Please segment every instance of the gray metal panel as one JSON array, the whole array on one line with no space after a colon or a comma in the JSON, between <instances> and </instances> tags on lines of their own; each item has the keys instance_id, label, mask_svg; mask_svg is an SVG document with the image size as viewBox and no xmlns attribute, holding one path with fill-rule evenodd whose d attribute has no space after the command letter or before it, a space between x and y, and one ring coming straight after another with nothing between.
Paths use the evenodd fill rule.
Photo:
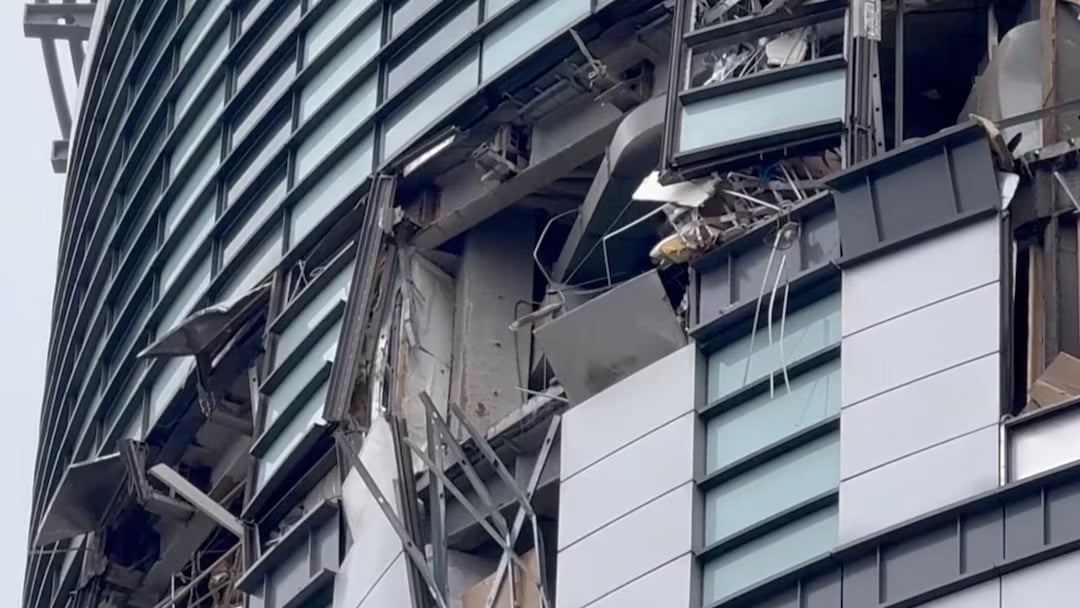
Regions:
<instances>
[{"instance_id":1,"label":"gray metal panel","mask_svg":"<svg viewBox=\"0 0 1080 608\"><path fill-rule=\"evenodd\" d=\"M696 489L693 483L687 483L615 521L559 553L556 604L560 608L581 608L683 555L690 554L693 540L693 505Z\"/></svg>"},{"instance_id":2,"label":"gray metal panel","mask_svg":"<svg viewBox=\"0 0 1080 608\"><path fill-rule=\"evenodd\" d=\"M73 464L67 469L52 501L44 513L34 539L34 546L40 546L88 532L97 528L111 500L123 478L123 465L117 453L99 459Z\"/></svg>"},{"instance_id":3,"label":"gray metal panel","mask_svg":"<svg viewBox=\"0 0 1080 608\"><path fill-rule=\"evenodd\" d=\"M835 191L843 254L842 264L851 264L910 240L932 234L960 221L991 212L1001 205L988 142L981 127L970 123L940 133L834 175L826 182Z\"/></svg>"},{"instance_id":4,"label":"gray metal panel","mask_svg":"<svg viewBox=\"0 0 1080 608\"><path fill-rule=\"evenodd\" d=\"M844 430L841 440L841 475L845 479L982 428L996 424L999 418L999 383L1000 357L992 354L913 382L843 409L841 415L841 425Z\"/></svg>"},{"instance_id":5,"label":"gray metal panel","mask_svg":"<svg viewBox=\"0 0 1080 608\"><path fill-rule=\"evenodd\" d=\"M694 440L696 416L693 412L688 414L644 436L561 483L559 494L560 516L558 530L558 545L561 549L659 496L693 479L694 473Z\"/></svg>"},{"instance_id":6,"label":"gray metal panel","mask_svg":"<svg viewBox=\"0 0 1080 608\"><path fill-rule=\"evenodd\" d=\"M847 542L866 536L933 510L990 490L998 486L998 428L991 426L936 446L842 482L840 486L840 541Z\"/></svg>"},{"instance_id":7,"label":"gray metal panel","mask_svg":"<svg viewBox=\"0 0 1080 608\"><path fill-rule=\"evenodd\" d=\"M1080 466L1071 466L1001 488L839 548L830 555L777 576L713 607L835 608L839 606L871 607L930 606L937 608L989 608L996 605L999 576L1004 608L1064 606L1075 590L1075 576L1080 570ZM818 594L828 598L820 604L809 601Z\"/></svg>"},{"instance_id":8,"label":"gray metal panel","mask_svg":"<svg viewBox=\"0 0 1080 608\"><path fill-rule=\"evenodd\" d=\"M695 345L690 345L657 361L582 404L569 410L563 418L560 448L560 462L561 478L566 479L637 439L695 409L697 394L697 367L703 364L702 357Z\"/></svg>"},{"instance_id":9,"label":"gray metal panel","mask_svg":"<svg viewBox=\"0 0 1080 608\"><path fill-rule=\"evenodd\" d=\"M536 337L572 403L579 403L685 345L686 339L680 323L673 310L657 272L653 270L637 277L553 320L536 330Z\"/></svg>"},{"instance_id":10,"label":"gray metal panel","mask_svg":"<svg viewBox=\"0 0 1080 608\"><path fill-rule=\"evenodd\" d=\"M739 237L729 245L712 252L692 266L697 276L698 290L694 304L694 326L702 326L716 320L733 307L757 299L766 268L776 223L766 223ZM839 230L831 194L823 194L808 201L792 212L792 219L801 223L800 237L796 246L787 250L788 259L785 265L782 280L789 280L836 260L840 254ZM779 261L774 259L772 272L775 274Z\"/></svg>"}]
</instances>

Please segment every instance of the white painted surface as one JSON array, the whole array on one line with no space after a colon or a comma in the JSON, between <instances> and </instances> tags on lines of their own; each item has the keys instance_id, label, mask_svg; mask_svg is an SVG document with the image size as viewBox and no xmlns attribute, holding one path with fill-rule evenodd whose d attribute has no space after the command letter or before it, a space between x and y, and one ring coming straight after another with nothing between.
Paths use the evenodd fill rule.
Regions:
<instances>
[{"instance_id":1,"label":"white painted surface","mask_svg":"<svg viewBox=\"0 0 1080 608\"><path fill-rule=\"evenodd\" d=\"M840 543L846 543L975 495L996 488L998 484L998 427L994 425L910 456L842 482L840 486Z\"/></svg>"},{"instance_id":2,"label":"white painted surface","mask_svg":"<svg viewBox=\"0 0 1080 608\"><path fill-rule=\"evenodd\" d=\"M398 584L394 579L398 571L404 576L404 566L391 568L395 561L402 563L402 544L366 486L355 471L350 472L342 486L342 508L353 543L347 552L334 583L334 606L356 607L378 586L388 585L392 587ZM385 419L376 417L360 451L360 458L371 474L380 490L393 504L395 511L400 512L394 487L396 472L389 427ZM403 604L382 604L392 606L407 605L407 598ZM364 606L374 606L365 602Z\"/></svg>"},{"instance_id":3,"label":"white painted surface","mask_svg":"<svg viewBox=\"0 0 1080 608\"><path fill-rule=\"evenodd\" d=\"M1001 608L1066 608L1076 605L1077 587L1077 578L1080 573L1080 552L1073 552L1051 560L1034 565L1001 577Z\"/></svg>"},{"instance_id":4,"label":"white painted surface","mask_svg":"<svg viewBox=\"0 0 1080 608\"><path fill-rule=\"evenodd\" d=\"M664 565L589 605L590 608L691 608L691 595L690 586L694 559L692 555L687 554Z\"/></svg>"},{"instance_id":5,"label":"white painted surface","mask_svg":"<svg viewBox=\"0 0 1080 608\"><path fill-rule=\"evenodd\" d=\"M1080 409L1074 409L1047 418L1041 421L1017 427L1009 435L1008 439L1010 448L1009 465L1009 478L1014 482L1080 459Z\"/></svg>"},{"instance_id":6,"label":"white painted surface","mask_svg":"<svg viewBox=\"0 0 1080 608\"><path fill-rule=\"evenodd\" d=\"M994 218L966 226L938 237L912 245L894 253L858 265L843 272L843 302L842 325L843 335L847 336L873 325L971 289L999 280L999 220Z\"/></svg>"},{"instance_id":7,"label":"white painted surface","mask_svg":"<svg viewBox=\"0 0 1080 608\"><path fill-rule=\"evenodd\" d=\"M564 415L561 448L562 463L561 476L566 479L621 447L685 413L694 411L696 395L694 376L699 356L696 345L691 344L641 370L582 403Z\"/></svg>"},{"instance_id":8,"label":"white painted surface","mask_svg":"<svg viewBox=\"0 0 1080 608\"><path fill-rule=\"evenodd\" d=\"M694 484L688 483L626 516L562 551L559 555L557 601L558 608L582 608L603 596L641 577L676 558L690 553L692 545Z\"/></svg>"},{"instance_id":9,"label":"white painted surface","mask_svg":"<svg viewBox=\"0 0 1080 608\"><path fill-rule=\"evenodd\" d=\"M689 413L622 448L562 483L560 489L560 518L558 532L558 543L560 550L600 527L622 516L670 490L693 479L695 413Z\"/></svg>"},{"instance_id":10,"label":"white painted surface","mask_svg":"<svg viewBox=\"0 0 1080 608\"><path fill-rule=\"evenodd\" d=\"M999 285L991 284L878 325L842 340L843 362L841 385L842 403L846 406L942 370L997 351L999 347Z\"/></svg>"},{"instance_id":11,"label":"white painted surface","mask_svg":"<svg viewBox=\"0 0 1080 608\"><path fill-rule=\"evenodd\" d=\"M993 354L917 381L843 409L841 413L841 475L845 479L964 434L997 423L999 416L999 355Z\"/></svg>"}]
</instances>

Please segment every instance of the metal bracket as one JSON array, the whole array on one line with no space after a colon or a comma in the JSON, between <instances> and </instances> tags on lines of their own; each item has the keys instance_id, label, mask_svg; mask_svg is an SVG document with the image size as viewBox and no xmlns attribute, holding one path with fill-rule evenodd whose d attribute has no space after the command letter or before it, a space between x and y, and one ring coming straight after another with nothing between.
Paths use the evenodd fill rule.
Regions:
<instances>
[{"instance_id":1,"label":"metal bracket","mask_svg":"<svg viewBox=\"0 0 1080 608\"><path fill-rule=\"evenodd\" d=\"M445 598L437 587L433 573L423 554L409 534L404 524L394 511L392 506L378 487L375 481L360 459L358 454L350 441L339 427L333 434L336 442L345 454L351 468L356 471L380 508L402 543L404 551L411 561L417 572L422 576L439 608L449 608Z\"/></svg>"}]
</instances>

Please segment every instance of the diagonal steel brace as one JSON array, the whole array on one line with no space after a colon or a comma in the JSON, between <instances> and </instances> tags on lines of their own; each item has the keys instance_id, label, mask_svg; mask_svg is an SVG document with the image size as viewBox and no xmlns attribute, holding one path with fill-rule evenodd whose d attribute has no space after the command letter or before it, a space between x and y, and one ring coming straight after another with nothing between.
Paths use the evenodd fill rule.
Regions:
<instances>
[{"instance_id":1,"label":"diagonal steel brace","mask_svg":"<svg viewBox=\"0 0 1080 608\"><path fill-rule=\"evenodd\" d=\"M415 444L411 439L405 438L405 442L443 485L462 505L471 516L478 522L481 527L503 550L505 555L509 555L511 560L524 571L528 573L528 567L516 554L507 541L508 531L504 534L494 529L461 490L446 476L445 472L437 468L434 463L427 456L424 450ZM533 576L533 581L539 590L545 606L547 606L546 597L543 592L543 587L537 577Z\"/></svg>"},{"instance_id":2,"label":"diagonal steel brace","mask_svg":"<svg viewBox=\"0 0 1080 608\"><path fill-rule=\"evenodd\" d=\"M539 484L542 473L546 466L555 438L559 431L561 419L560 415L555 415L552 419L538 454L525 493L530 502ZM487 599L485 603L485 608L493 608L499 592L504 576L513 573L509 570L510 556L504 553L495 572ZM515 544L525 520L526 514L525 510L519 507L514 519L508 539L508 543L511 547ZM543 555L538 555L538 562L543 559ZM513 588L513 582L511 578L511 593ZM546 581L542 581L546 590Z\"/></svg>"},{"instance_id":3,"label":"diagonal steel brace","mask_svg":"<svg viewBox=\"0 0 1080 608\"><path fill-rule=\"evenodd\" d=\"M509 533L509 525L490 495L486 485L469 461L460 445L451 433L448 425L425 390L421 391L419 397L443 438L443 442L461 467L463 472L485 507L490 511L493 522L504 537Z\"/></svg>"},{"instance_id":4,"label":"diagonal steel brace","mask_svg":"<svg viewBox=\"0 0 1080 608\"><path fill-rule=\"evenodd\" d=\"M423 554L408 533L403 523L394 510L363 463L351 442L340 428L334 431L334 439L346 454L350 465L359 475L401 541L404 549L416 569L423 578L430 592L440 608L448 608L447 602L438 588L432 571Z\"/></svg>"}]
</instances>

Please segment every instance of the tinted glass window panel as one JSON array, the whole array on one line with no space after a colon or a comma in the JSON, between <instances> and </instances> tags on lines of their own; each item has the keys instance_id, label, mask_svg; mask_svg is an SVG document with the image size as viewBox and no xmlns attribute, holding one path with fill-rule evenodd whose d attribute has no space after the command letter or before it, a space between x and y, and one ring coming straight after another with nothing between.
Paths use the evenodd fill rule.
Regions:
<instances>
[{"instance_id":1,"label":"tinted glass window panel","mask_svg":"<svg viewBox=\"0 0 1080 608\"><path fill-rule=\"evenodd\" d=\"M389 121L384 133L383 159L390 158L450 110L462 99L476 89L479 69L479 62L476 53L471 53L432 82L432 86L412 97L410 102L396 113Z\"/></svg>"},{"instance_id":2,"label":"tinted glass window panel","mask_svg":"<svg viewBox=\"0 0 1080 608\"><path fill-rule=\"evenodd\" d=\"M372 58L379 48L380 22L374 21L366 26L328 62L320 70L302 90L300 102L300 115L302 123L309 118L347 81Z\"/></svg>"},{"instance_id":3,"label":"tinted glass window panel","mask_svg":"<svg viewBox=\"0 0 1080 608\"><path fill-rule=\"evenodd\" d=\"M230 177L228 189L226 193L226 204L231 206L267 165L276 154L281 151L291 135L290 125L286 115L282 115L277 123L271 125L260 141L254 144L252 149L248 150L240 168Z\"/></svg>"},{"instance_id":4,"label":"tinted glass window panel","mask_svg":"<svg viewBox=\"0 0 1080 608\"><path fill-rule=\"evenodd\" d=\"M438 3L438 0L407 0L393 9L391 20L391 36L395 37L424 14Z\"/></svg>"},{"instance_id":5,"label":"tinted glass window panel","mask_svg":"<svg viewBox=\"0 0 1080 608\"><path fill-rule=\"evenodd\" d=\"M205 205L199 212L182 237L170 245L174 248L162 264L160 287L161 293L165 294L203 242L213 225L215 213L213 205Z\"/></svg>"},{"instance_id":6,"label":"tinted glass window panel","mask_svg":"<svg viewBox=\"0 0 1080 608\"><path fill-rule=\"evenodd\" d=\"M754 348L752 355L749 351L752 336L748 334L731 345L710 355L708 359L708 383L707 400L712 401L765 377L781 368L781 344L783 344L783 358L788 365L829 346L840 343L840 294L835 294L787 315L785 323L785 333L781 338L777 322L773 324L774 337L770 345L766 329L760 327L753 338Z\"/></svg>"},{"instance_id":7,"label":"tinted glass window panel","mask_svg":"<svg viewBox=\"0 0 1080 608\"><path fill-rule=\"evenodd\" d=\"M305 62L309 63L313 60L357 18L366 8L372 4L373 0L321 0L331 4L306 33L304 50ZM377 36L375 42L377 48L379 44ZM377 16L374 21L379 22Z\"/></svg>"},{"instance_id":8,"label":"tinted glass window panel","mask_svg":"<svg viewBox=\"0 0 1080 608\"><path fill-rule=\"evenodd\" d=\"M199 144L218 124L216 119L224 106L224 86L220 84L189 126L185 128L184 133L176 143L170 161L170 178L175 177L180 168L185 164ZM213 147L213 152L217 152L217 147Z\"/></svg>"},{"instance_id":9,"label":"tinted glass window panel","mask_svg":"<svg viewBox=\"0 0 1080 608\"><path fill-rule=\"evenodd\" d=\"M207 255L204 260L187 279L183 287L171 297L167 307L158 324L160 329L159 334L163 335L176 327L194 311L198 303L205 294L209 286L211 277L211 268L210 259Z\"/></svg>"},{"instance_id":10,"label":"tinted glass window panel","mask_svg":"<svg viewBox=\"0 0 1080 608\"><path fill-rule=\"evenodd\" d=\"M280 467L300 442L309 430L317 424L323 424L322 414L327 392L327 383L324 382L321 388L294 413L289 413L293 418L269 447L263 457L258 461L257 470L257 486L261 489Z\"/></svg>"},{"instance_id":11,"label":"tinted glass window panel","mask_svg":"<svg viewBox=\"0 0 1080 608\"><path fill-rule=\"evenodd\" d=\"M376 81L372 79L358 88L329 116L305 138L298 148L296 157L297 167L297 177L301 179L323 160L337 145L362 124L365 119L375 110L377 96Z\"/></svg>"},{"instance_id":12,"label":"tinted glass window panel","mask_svg":"<svg viewBox=\"0 0 1080 608\"><path fill-rule=\"evenodd\" d=\"M191 56L197 44L211 28L217 18L227 7L229 3L212 0L192 0L193 4L190 10L199 12L194 22L183 38L180 44L180 64L183 65Z\"/></svg>"},{"instance_id":13,"label":"tinted glass window panel","mask_svg":"<svg viewBox=\"0 0 1080 608\"><path fill-rule=\"evenodd\" d=\"M285 196L286 192L286 182L283 174L265 188L249 206L239 224L233 227L225 241L223 254L224 262L228 263L251 237L274 213Z\"/></svg>"},{"instance_id":14,"label":"tinted glass window panel","mask_svg":"<svg viewBox=\"0 0 1080 608\"><path fill-rule=\"evenodd\" d=\"M180 116L186 112L194 99L214 72L226 54L228 46L227 32L223 30L213 42L211 48L198 64L188 75L186 80L177 93L175 115Z\"/></svg>"},{"instance_id":15,"label":"tinted glass window panel","mask_svg":"<svg viewBox=\"0 0 1080 608\"><path fill-rule=\"evenodd\" d=\"M718 92L718 97L699 100L683 105L680 124L679 151L699 150L824 122L841 120L844 114L846 82L844 69L838 69L779 81L733 92ZM790 99L800 99L799 112L790 112Z\"/></svg>"},{"instance_id":16,"label":"tinted glass window panel","mask_svg":"<svg viewBox=\"0 0 1080 608\"><path fill-rule=\"evenodd\" d=\"M237 147L251 131L251 130L288 88L295 77L295 61L288 61L275 71L245 103L246 107L235 120L233 129L232 146Z\"/></svg>"},{"instance_id":17,"label":"tinted glass window panel","mask_svg":"<svg viewBox=\"0 0 1080 608\"><path fill-rule=\"evenodd\" d=\"M274 363L275 367L285 360L312 331L336 308L346 301L354 264L350 263L343 268L321 288L319 294L306 303L303 308L278 335L274 351Z\"/></svg>"},{"instance_id":18,"label":"tinted glass window panel","mask_svg":"<svg viewBox=\"0 0 1080 608\"><path fill-rule=\"evenodd\" d=\"M242 89L259 68L273 52L277 50L285 39L292 31L299 20L300 14L300 6L295 0L281 9L258 36L258 40L254 41L253 46L244 52L237 69L237 89Z\"/></svg>"},{"instance_id":19,"label":"tinted glass window panel","mask_svg":"<svg viewBox=\"0 0 1080 608\"><path fill-rule=\"evenodd\" d=\"M218 296L217 300L229 300L242 293L249 291L267 277L281 259L282 255L282 236L280 230L276 230L257 248L247 257L222 289Z\"/></svg>"},{"instance_id":20,"label":"tinted glass window panel","mask_svg":"<svg viewBox=\"0 0 1080 608\"><path fill-rule=\"evenodd\" d=\"M369 136L363 140L340 160L326 173L317 182L292 209L290 225L290 243L294 246L306 236L328 215L365 181L372 172L373 160L372 140Z\"/></svg>"},{"instance_id":21,"label":"tinted glass window panel","mask_svg":"<svg viewBox=\"0 0 1080 608\"><path fill-rule=\"evenodd\" d=\"M199 153L198 163L183 181L165 215L165 235L171 234L187 209L202 195L209 196L204 193L204 188L210 181L218 164L220 156L220 140L216 139Z\"/></svg>"},{"instance_id":22,"label":"tinted glass window panel","mask_svg":"<svg viewBox=\"0 0 1080 608\"><path fill-rule=\"evenodd\" d=\"M342 321L339 319L326 330L304 355L302 359L274 389L269 396L267 413L265 422L267 427L274 423L282 414L292 406L297 398L318 374L325 365L334 361L338 341L341 333Z\"/></svg>"},{"instance_id":23,"label":"tinted glass window panel","mask_svg":"<svg viewBox=\"0 0 1080 608\"><path fill-rule=\"evenodd\" d=\"M539 45L553 36L563 31L590 11L590 0L539 0L486 37L483 43L483 70L482 79L486 81L531 52Z\"/></svg>"},{"instance_id":24,"label":"tinted glass window panel","mask_svg":"<svg viewBox=\"0 0 1080 608\"><path fill-rule=\"evenodd\" d=\"M781 382L772 398L767 391L707 421L706 426L706 474L715 471L839 413L840 407L840 360L836 360L791 379L791 393Z\"/></svg>"},{"instance_id":25,"label":"tinted glass window panel","mask_svg":"<svg viewBox=\"0 0 1080 608\"><path fill-rule=\"evenodd\" d=\"M838 535L838 509L833 506L807 516L733 550L703 565L704 592L703 604L707 606L780 572L821 555L835 547Z\"/></svg>"},{"instance_id":26,"label":"tinted glass window panel","mask_svg":"<svg viewBox=\"0 0 1080 608\"><path fill-rule=\"evenodd\" d=\"M478 24L478 5L474 3L469 5L446 21L444 25L436 30L423 33L426 39L407 55L395 61L388 78L388 95L392 96L429 66L464 39Z\"/></svg>"},{"instance_id":27,"label":"tinted glass window panel","mask_svg":"<svg viewBox=\"0 0 1080 608\"><path fill-rule=\"evenodd\" d=\"M787 452L708 491L705 500L705 544L709 545L804 502L836 489L839 483L840 459L839 433L834 433Z\"/></svg>"}]
</instances>

